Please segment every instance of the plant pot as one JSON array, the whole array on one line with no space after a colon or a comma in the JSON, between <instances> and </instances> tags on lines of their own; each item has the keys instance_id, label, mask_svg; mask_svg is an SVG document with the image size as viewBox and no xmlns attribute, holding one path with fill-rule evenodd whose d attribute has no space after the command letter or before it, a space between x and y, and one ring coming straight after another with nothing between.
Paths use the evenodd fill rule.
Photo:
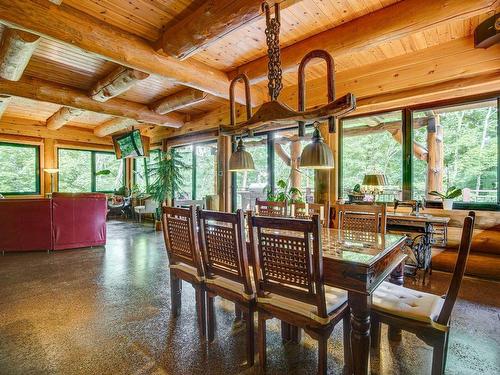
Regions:
<instances>
[{"instance_id":1,"label":"plant pot","mask_svg":"<svg viewBox=\"0 0 500 375\"><path fill-rule=\"evenodd\" d=\"M453 199L443 199L443 209L448 210L452 210L453 208Z\"/></svg>"}]
</instances>

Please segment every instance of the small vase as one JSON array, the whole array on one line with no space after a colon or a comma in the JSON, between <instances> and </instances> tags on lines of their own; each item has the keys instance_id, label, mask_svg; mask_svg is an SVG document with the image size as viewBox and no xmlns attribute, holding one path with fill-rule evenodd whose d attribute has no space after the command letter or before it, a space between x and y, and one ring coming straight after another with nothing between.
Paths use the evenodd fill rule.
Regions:
<instances>
[{"instance_id":1,"label":"small vase","mask_svg":"<svg viewBox=\"0 0 500 375\"><path fill-rule=\"evenodd\" d=\"M452 210L453 208L453 199L443 199L443 209L448 210Z\"/></svg>"}]
</instances>

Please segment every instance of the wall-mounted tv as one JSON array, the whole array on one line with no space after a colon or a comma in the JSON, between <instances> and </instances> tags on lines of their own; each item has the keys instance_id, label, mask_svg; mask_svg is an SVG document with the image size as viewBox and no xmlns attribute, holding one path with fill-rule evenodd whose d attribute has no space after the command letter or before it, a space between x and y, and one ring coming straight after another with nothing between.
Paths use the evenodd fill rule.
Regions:
<instances>
[{"instance_id":1,"label":"wall-mounted tv","mask_svg":"<svg viewBox=\"0 0 500 375\"><path fill-rule=\"evenodd\" d=\"M133 130L133 131L126 133L113 136L113 140L115 152L117 159L126 158L132 158L145 156L149 156L149 137L142 137L139 130Z\"/></svg>"}]
</instances>

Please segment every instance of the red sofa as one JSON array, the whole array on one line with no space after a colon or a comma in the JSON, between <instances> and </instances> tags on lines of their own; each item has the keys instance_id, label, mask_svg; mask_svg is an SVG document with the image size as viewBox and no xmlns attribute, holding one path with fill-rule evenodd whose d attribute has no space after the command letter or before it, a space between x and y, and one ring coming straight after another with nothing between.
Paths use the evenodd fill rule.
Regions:
<instances>
[{"instance_id":1,"label":"red sofa","mask_svg":"<svg viewBox=\"0 0 500 375\"><path fill-rule=\"evenodd\" d=\"M18 251L55 250L104 245L106 241L106 224L107 202L105 194L92 193L86 194L54 193L52 199L0 199L0 251Z\"/></svg>"}]
</instances>

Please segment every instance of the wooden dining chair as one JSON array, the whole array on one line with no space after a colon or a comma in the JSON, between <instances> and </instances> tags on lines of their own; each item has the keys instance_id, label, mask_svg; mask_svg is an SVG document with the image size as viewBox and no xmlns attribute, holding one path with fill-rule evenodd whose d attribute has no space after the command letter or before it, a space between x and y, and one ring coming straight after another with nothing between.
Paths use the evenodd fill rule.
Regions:
<instances>
[{"instance_id":1,"label":"wooden dining chair","mask_svg":"<svg viewBox=\"0 0 500 375\"><path fill-rule=\"evenodd\" d=\"M339 229L367 232L372 232L385 234L386 230L386 206L382 204L365 205L347 204L336 204L335 207L334 214L333 227Z\"/></svg>"},{"instance_id":2,"label":"wooden dining chair","mask_svg":"<svg viewBox=\"0 0 500 375\"><path fill-rule=\"evenodd\" d=\"M372 309L371 342L373 348L380 348L380 341L381 323L413 333L433 348L432 375L440 375L444 373L446 362L450 324L450 316L457 298L465 270L471 245L475 219L475 213L471 211L464 221L462 235L456 264L448 291L444 299L439 296L410 289L384 282L376 289L373 295Z\"/></svg>"},{"instance_id":3,"label":"wooden dining chair","mask_svg":"<svg viewBox=\"0 0 500 375\"><path fill-rule=\"evenodd\" d=\"M282 217L287 217L287 212L288 202L277 202L260 200L256 197L255 210L255 214L259 216Z\"/></svg>"},{"instance_id":4,"label":"wooden dining chair","mask_svg":"<svg viewBox=\"0 0 500 375\"><path fill-rule=\"evenodd\" d=\"M214 340L216 323L215 324L214 297L219 296L235 303L237 309L243 312L247 327L247 364L252 367L254 363L254 328L255 292L253 286L245 237L244 218L242 210L237 210L236 214L213 211L204 211L198 208L199 231L202 254L206 278L205 282L207 294L207 326L209 343Z\"/></svg>"},{"instance_id":5,"label":"wooden dining chair","mask_svg":"<svg viewBox=\"0 0 500 375\"><path fill-rule=\"evenodd\" d=\"M310 220L264 217L249 215L248 220L251 247L254 253L254 273L257 296L258 324L258 343L259 363L262 370L266 368L266 320L276 317L289 325L302 329L319 343L318 373L327 374L327 341L336 324L343 319L344 333L344 357L347 371L350 366L350 322L346 291L323 285L323 266L321 244L321 226L317 215Z\"/></svg>"},{"instance_id":6,"label":"wooden dining chair","mask_svg":"<svg viewBox=\"0 0 500 375\"><path fill-rule=\"evenodd\" d=\"M196 226L196 212L194 206L188 208L166 207L165 204L162 208L162 220L164 237L170 266L171 306L173 316L176 317L180 315L181 309L181 299L182 281L189 282L195 289L197 316L201 335L205 338L206 330L206 316L204 271L198 241Z\"/></svg>"},{"instance_id":7,"label":"wooden dining chair","mask_svg":"<svg viewBox=\"0 0 500 375\"><path fill-rule=\"evenodd\" d=\"M306 203L292 203L291 208L291 216L298 219L311 219L313 215L318 215L322 226L327 227L330 222L330 207L329 202L323 204L317 203L308 203L306 212Z\"/></svg>"}]
</instances>

